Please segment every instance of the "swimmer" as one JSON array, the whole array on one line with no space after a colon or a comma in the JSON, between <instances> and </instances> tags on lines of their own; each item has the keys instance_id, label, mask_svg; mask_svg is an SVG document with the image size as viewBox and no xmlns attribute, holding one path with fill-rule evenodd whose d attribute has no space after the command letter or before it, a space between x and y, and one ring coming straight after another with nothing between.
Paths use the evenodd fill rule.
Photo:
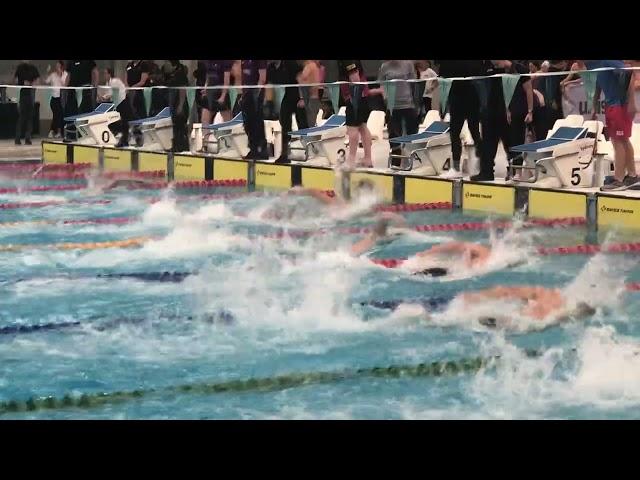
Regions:
<instances>
[{"instance_id":1,"label":"swimmer","mask_svg":"<svg viewBox=\"0 0 640 480\"><path fill-rule=\"evenodd\" d=\"M371 181L366 179L362 179L354 184L354 188L350 195L347 195L345 191L340 194L332 195L320 190L296 186L290 189L287 193L289 195L307 196L315 199L325 205L335 207L341 207L349 205L354 200L365 195L375 195L377 192L375 184Z\"/></svg>"},{"instance_id":2,"label":"swimmer","mask_svg":"<svg viewBox=\"0 0 640 480\"><path fill-rule=\"evenodd\" d=\"M122 187L126 187L129 189L145 188L152 183L145 180L139 179L132 179L125 178L113 180L103 185L96 185L92 188L85 190L85 195L93 195L100 194Z\"/></svg>"},{"instance_id":3,"label":"swimmer","mask_svg":"<svg viewBox=\"0 0 640 480\"><path fill-rule=\"evenodd\" d=\"M573 319L581 319L594 315L596 310L586 302L580 301L572 307L569 303L560 289L537 286L499 286L471 292L464 292L450 299L444 298L409 300L401 302L394 301L369 302L364 304L383 309L395 310L402 305L418 304L422 306L427 315L445 310L454 301L461 301L465 307L470 307L482 305L491 300L508 300L515 301L521 306L519 313L524 317L540 323L545 327ZM489 328L506 328L510 326L510 320L500 315L484 316L478 319L480 324Z\"/></svg>"},{"instance_id":4,"label":"swimmer","mask_svg":"<svg viewBox=\"0 0 640 480\"><path fill-rule=\"evenodd\" d=\"M416 268L411 272L415 275L440 276L444 276L448 274L450 270L444 265L451 265L452 257L456 257L461 258L463 266L468 269L475 269L483 267L490 258L492 251L490 247L470 242L463 242L453 241L437 245L421 252L416 253L414 259L432 259L448 255L447 261L441 266L434 266L424 269Z\"/></svg>"},{"instance_id":5,"label":"swimmer","mask_svg":"<svg viewBox=\"0 0 640 480\"><path fill-rule=\"evenodd\" d=\"M389 227L392 223L399 227L406 227L406 222L403 216L389 212L384 212L378 215L378 219L372 230L372 232L364 238L352 245L351 250L351 255L356 256L362 255L372 250L375 246L391 242L398 235L390 235Z\"/></svg>"},{"instance_id":6,"label":"swimmer","mask_svg":"<svg viewBox=\"0 0 640 480\"><path fill-rule=\"evenodd\" d=\"M351 195L333 195L324 191L297 186L292 188L281 196L283 199L289 196L305 196L313 199L331 212L332 216L337 217L344 213L344 209L354 204L357 199L367 195L373 197L376 195L376 191L375 184L369 180L363 179L355 184ZM299 206L293 205L284 205L281 202L263 213L262 218L266 219L289 220L293 218L296 213L300 211ZM357 212L350 212L343 220L366 215L372 212L379 201L375 200L372 204ZM306 212L299 212L308 216L310 213Z\"/></svg>"}]
</instances>

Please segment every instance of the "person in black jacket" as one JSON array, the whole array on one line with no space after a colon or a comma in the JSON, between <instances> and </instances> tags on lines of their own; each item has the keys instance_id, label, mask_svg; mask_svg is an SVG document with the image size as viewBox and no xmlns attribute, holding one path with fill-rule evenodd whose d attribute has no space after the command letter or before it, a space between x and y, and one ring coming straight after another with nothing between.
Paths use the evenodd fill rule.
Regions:
<instances>
[{"instance_id":1,"label":"person in black jacket","mask_svg":"<svg viewBox=\"0 0 640 480\"><path fill-rule=\"evenodd\" d=\"M183 89L173 88L169 88L168 97L168 101L171 111L173 126L173 140L172 151L177 152L185 151L189 150L189 144L187 132L187 121L189 114L186 99L186 91ZM188 75L188 69L178 60L170 60L162 66L163 76L163 83L168 87L180 87L189 86Z\"/></svg>"},{"instance_id":2,"label":"person in black jacket","mask_svg":"<svg viewBox=\"0 0 640 480\"><path fill-rule=\"evenodd\" d=\"M494 181L495 156L497 152L498 143L502 141L504 150L509 158L513 158L516 154L509 151L512 146L523 144L526 136L526 125L532 122L533 102L533 91L530 77L521 77L508 108L506 107L503 92L502 79L498 77L483 80L488 90L488 101L486 110L483 114L483 145L480 166L480 173L470 179L476 181ZM511 74L519 74L528 73L528 69L523 65L510 60L493 60L487 66L486 74L491 75L504 73Z\"/></svg>"},{"instance_id":3,"label":"person in black jacket","mask_svg":"<svg viewBox=\"0 0 640 480\"><path fill-rule=\"evenodd\" d=\"M287 87L280 106L279 119L282 131L281 139L282 143L281 155L274 163L290 163L288 156L288 146L291 138L289 134L292 127L292 115L296 114L296 121L299 129L303 129L308 127L307 120L304 107L299 109L298 104L302 96L299 88L295 87ZM302 70L302 65L296 60L278 60L273 64L272 75L270 79L274 85L283 84L298 84L298 76Z\"/></svg>"},{"instance_id":4,"label":"person in black jacket","mask_svg":"<svg viewBox=\"0 0 640 480\"><path fill-rule=\"evenodd\" d=\"M32 145L31 136L33 125L35 98L35 90L31 88L21 88L20 93L18 107L19 116L16 128L15 142L16 146L21 144L22 133L24 133L25 145ZM37 68L28 61L23 61L17 68L14 76L16 84L20 86L32 86L41 77Z\"/></svg>"},{"instance_id":5,"label":"person in black jacket","mask_svg":"<svg viewBox=\"0 0 640 480\"><path fill-rule=\"evenodd\" d=\"M472 82L467 80L452 81L448 99L448 104L450 115L450 134L452 145L452 162L450 176L460 176L460 162L462 150L460 135L465 119L475 144L476 156L480 157L480 153L482 149L482 141L479 128L480 120L480 101L477 90ZM439 66L439 75L444 78L477 76L482 74L482 60L434 60Z\"/></svg>"}]
</instances>

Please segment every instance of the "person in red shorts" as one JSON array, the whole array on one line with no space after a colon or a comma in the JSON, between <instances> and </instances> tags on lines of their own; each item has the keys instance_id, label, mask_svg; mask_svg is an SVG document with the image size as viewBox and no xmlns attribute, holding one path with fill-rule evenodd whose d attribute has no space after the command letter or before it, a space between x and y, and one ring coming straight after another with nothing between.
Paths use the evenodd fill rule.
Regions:
<instances>
[{"instance_id":1,"label":"person in red shorts","mask_svg":"<svg viewBox=\"0 0 640 480\"><path fill-rule=\"evenodd\" d=\"M351 90L348 84L341 84L341 91L346 103L346 122L349 141L349 151L346 164L352 169L355 165L355 159L360 139L362 143L364 151L364 158L359 166L373 168L371 153L372 139L371 134L367 127L370 110L368 101L369 89L368 85L359 84L355 91L360 96L354 109L354 103L351 97ZM360 60L338 60L339 74L339 80L348 82L366 82L366 78Z\"/></svg>"},{"instance_id":2,"label":"person in red shorts","mask_svg":"<svg viewBox=\"0 0 640 480\"><path fill-rule=\"evenodd\" d=\"M601 187L601 191L622 191L640 183L640 179L637 175L634 160L634 150L630 140L633 120L636 111L631 72L622 70L607 70L598 73L596 90L594 96L593 114L595 119L596 106L602 90L605 97L605 121L609 137L614 149L614 177L613 181ZM584 64L588 69L607 68L621 69L625 67L622 60L585 60Z\"/></svg>"}]
</instances>

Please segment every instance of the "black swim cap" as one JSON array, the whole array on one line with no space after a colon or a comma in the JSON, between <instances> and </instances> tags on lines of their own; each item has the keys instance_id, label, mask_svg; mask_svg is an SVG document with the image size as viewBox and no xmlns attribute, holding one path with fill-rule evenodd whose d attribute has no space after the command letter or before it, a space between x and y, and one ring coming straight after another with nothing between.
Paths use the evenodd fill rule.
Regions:
<instances>
[{"instance_id":1,"label":"black swim cap","mask_svg":"<svg viewBox=\"0 0 640 480\"><path fill-rule=\"evenodd\" d=\"M440 267L431 267L433 268L428 268L424 270L414 273L414 275L422 275L435 277L439 277L448 275L448 269Z\"/></svg>"}]
</instances>

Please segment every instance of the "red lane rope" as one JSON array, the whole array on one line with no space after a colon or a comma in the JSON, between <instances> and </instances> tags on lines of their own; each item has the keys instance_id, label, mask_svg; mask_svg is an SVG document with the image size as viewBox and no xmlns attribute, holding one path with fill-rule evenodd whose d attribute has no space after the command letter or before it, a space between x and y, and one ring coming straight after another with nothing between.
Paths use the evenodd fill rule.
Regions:
<instances>
[{"instance_id":1,"label":"red lane rope","mask_svg":"<svg viewBox=\"0 0 640 480\"><path fill-rule=\"evenodd\" d=\"M404 212L441 209L451 209L453 205L449 202L437 202L433 203L410 203L402 204L384 205L378 206L374 209L379 212Z\"/></svg>"},{"instance_id":2,"label":"red lane rope","mask_svg":"<svg viewBox=\"0 0 640 480\"><path fill-rule=\"evenodd\" d=\"M86 189L88 185L84 184L65 184L63 185L54 185L32 186L18 187L0 188L0 194L9 194L27 192L61 191L68 191Z\"/></svg>"},{"instance_id":3,"label":"red lane rope","mask_svg":"<svg viewBox=\"0 0 640 480\"><path fill-rule=\"evenodd\" d=\"M4 172L7 171L36 171L40 169L50 171L54 171L84 170L92 167L91 163L66 164L61 164L23 163L11 163L9 164L0 164L0 171Z\"/></svg>"}]
</instances>

